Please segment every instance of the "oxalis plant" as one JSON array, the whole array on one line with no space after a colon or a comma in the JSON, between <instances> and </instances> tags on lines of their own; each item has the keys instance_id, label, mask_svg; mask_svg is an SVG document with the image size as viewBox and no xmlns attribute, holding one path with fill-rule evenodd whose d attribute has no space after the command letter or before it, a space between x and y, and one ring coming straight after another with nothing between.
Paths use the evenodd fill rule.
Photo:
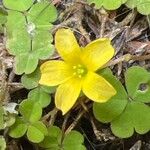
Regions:
<instances>
[{"instance_id":1,"label":"oxalis plant","mask_svg":"<svg viewBox=\"0 0 150 150\"><path fill-rule=\"evenodd\" d=\"M86 1L90 4L94 4L97 9L99 9L103 7L104 8L107 10L114 10L118 8L122 5L124 4L128 7L132 9L136 8L138 12L144 15L149 15L150 13L150 9L149 11L150 5L150 0L88 0Z\"/></svg>"},{"instance_id":2,"label":"oxalis plant","mask_svg":"<svg viewBox=\"0 0 150 150\"><path fill-rule=\"evenodd\" d=\"M150 109L149 105L150 101L150 75L149 71L142 67L138 66L130 66L124 73L124 81L119 80L114 74L114 71L109 68L109 62L114 58L116 51L109 38L98 38L84 46L81 46L74 31L68 27L63 27L55 29L55 34L52 34L52 29L55 28L54 22L57 20L58 13L56 8L51 2L44 0L37 1L31 0L3 0L3 7L0 12L1 31L6 37L6 48L9 54L14 57L14 70L15 74L20 75L21 84L28 92L27 96L18 103L10 102L12 103L3 102L3 98L0 94L0 130L5 132L0 137L0 149L5 150L8 139L6 135L15 140L23 137L29 141L35 148L50 150L86 150L84 143L84 136L77 130L73 130L77 122L84 113L91 114L88 116L94 115L95 119L101 123L109 124L113 135L119 138L130 138L135 132L138 134L146 134L150 129ZM104 8L107 10L113 10L118 8L123 4L130 8L136 8L142 14L147 15L149 14L146 3L142 1L119 0L115 1L97 0L88 0L89 3L95 3L96 8ZM77 119L68 127L67 123L70 112L79 112ZM63 125L59 122L60 116L65 118ZM52 54L57 54L57 58L53 59ZM129 54L126 58L127 62L131 58ZM91 104L88 111L86 105Z\"/></svg>"}]
</instances>

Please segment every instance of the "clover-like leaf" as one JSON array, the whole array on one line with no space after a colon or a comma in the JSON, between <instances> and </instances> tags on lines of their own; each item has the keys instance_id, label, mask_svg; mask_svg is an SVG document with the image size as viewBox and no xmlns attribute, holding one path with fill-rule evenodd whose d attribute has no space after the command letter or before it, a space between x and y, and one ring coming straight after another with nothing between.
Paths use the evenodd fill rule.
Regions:
<instances>
[{"instance_id":1,"label":"clover-like leaf","mask_svg":"<svg viewBox=\"0 0 150 150\"><path fill-rule=\"evenodd\" d=\"M134 132L134 128L136 132L140 134L144 134L150 130L150 110L149 106L146 105L142 103L138 102L131 102L130 104L129 102L124 112L118 117L111 122L111 128L113 133L117 136L122 138L126 138L132 136Z\"/></svg>"},{"instance_id":2,"label":"clover-like leaf","mask_svg":"<svg viewBox=\"0 0 150 150\"><path fill-rule=\"evenodd\" d=\"M100 8L103 7L108 10L113 10L118 8L128 0L86 0L90 3L94 3L96 7L96 8Z\"/></svg>"},{"instance_id":3,"label":"clover-like leaf","mask_svg":"<svg viewBox=\"0 0 150 150\"><path fill-rule=\"evenodd\" d=\"M120 108L122 104L118 103L114 104L116 105L111 105L111 100L109 101L110 105L107 104L101 105L94 104L94 113L96 118L104 123L109 122L111 123L111 128L113 133L117 136L122 138L126 138L132 136L134 132L134 129L137 133L142 134L144 134L150 130L150 107L143 102L149 102L149 88L145 91L139 91L139 87L142 82L146 83L149 87L150 77L150 73L148 72L144 69L143 68L134 66L128 69L125 76L127 93L122 97L127 103L121 113L115 117L114 118L112 117L108 119L107 114L113 114L115 110L114 107L116 108ZM120 96L119 89L115 88L117 89L117 95L112 98L118 97L119 94ZM113 85L111 81L113 80L108 81ZM122 91L121 89L120 87L120 91ZM98 110L102 109L102 111Z\"/></svg>"},{"instance_id":4,"label":"clover-like leaf","mask_svg":"<svg viewBox=\"0 0 150 150\"><path fill-rule=\"evenodd\" d=\"M3 136L0 136L0 150L6 150L6 142Z\"/></svg>"},{"instance_id":5,"label":"clover-like leaf","mask_svg":"<svg viewBox=\"0 0 150 150\"><path fill-rule=\"evenodd\" d=\"M34 5L33 6L29 11L29 13L27 17L28 17L28 21L34 24L35 24L36 28L43 29L48 28L49 30L52 26L53 25L49 23L52 22L54 22L56 20L57 16L57 11L56 9L51 3L47 2L39 2L41 3L37 3Z\"/></svg>"},{"instance_id":6,"label":"clover-like leaf","mask_svg":"<svg viewBox=\"0 0 150 150\"><path fill-rule=\"evenodd\" d=\"M61 130L57 127L53 126L48 128L48 134L43 141L39 144L41 148L42 147L45 148L49 150L58 150L56 149L72 150L76 149L79 150L85 150L85 148L83 144L84 140L83 136L78 132L76 131L72 131L64 136L64 138L62 142L61 143L62 134Z\"/></svg>"},{"instance_id":7,"label":"clover-like leaf","mask_svg":"<svg viewBox=\"0 0 150 150\"><path fill-rule=\"evenodd\" d=\"M30 74L26 74L22 75L21 80L22 85L27 89L32 89L38 86L39 85L40 75L41 77L40 73L40 69L38 67L34 72Z\"/></svg>"},{"instance_id":8,"label":"clover-like leaf","mask_svg":"<svg viewBox=\"0 0 150 150\"><path fill-rule=\"evenodd\" d=\"M128 71L127 70L125 77L126 75L126 86L128 91L128 95L134 99L135 101L146 102L150 102L150 73L146 70L143 68L136 66L135 67L129 68ZM142 86L143 84L143 88Z\"/></svg>"},{"instance_id":9,"label":"clover-like leaf","mask_svg":"<svg viewBox=\"0 0 150 150\"><path fill-rule=\"evenodd\" d=\"M23 100L20 105L19 110L21 114L25 120L29 120L28 121L33 123L37 121L41 118L42 114L42 109L39 103L34 103L36 102L28 99L27 100Z\"/></svg>"},{"instance_id":10,"label":"clover-like leaf","mask_svg":"<svg viewBox=\"0 0 150 150\"><path fill-rule=\"evenodd\" d=\"M20 75L24 73L27 74L33 73L38 64L38 60L41 59L47 59L53 54L54 50L54 48L52 44L51 44L53 40L52 34L50 33L50 29L52 26L51 22L53 22L57 17L57 11L55 7L50 3L45 1L40 1L42 2L35 2L31 7L26 13L22 13L18 11L10 10L8 11L8 15L7 19L8 21L6 24L7 35L6 46L11 55L15 55L15 73ZM18 1L17 5L21 4L23 8L25 3L26 5L27 0L24 2L17 0ZM5 0L5 1L9 2L8 1L12 3L12 0Z\"/></svg>"},{"instance_id":11,"label":"clover-like leaf","mask_svg":"<svg viewBox=\"0 0 150 150\"><path fill-rule=\"evenodd\" d=\"M149 15L150 13L150 8L149 10L150 6L150 0L127 0L126 4L129 8L133 9L133 8L137 7L138 12L144 15Z\"/></svg>"},{"instance_id":12,"label":"clover-like leaf","mask_svg":"<svg viewBox=\"0 0 150 150\"><path fill-rule=\"evenodd\" d=\"M28 139L32 142L34 143L38 143L42 141L43 141L43 140L45 136L48 132L46 127L42 122L38 121L39 122L36 122L28 126L27 135Z\"/></svg>"},{"instance_id":13,"label":"clover-like leaf","mask_svg":"<svg viewBox=\"0 0 150 150\"><path fill-rule=\"evenodd\" d=\"M21 118L17 117L16 120L15 124L12 124L14 125L10 127L9 130L9 135L14 138L20 138L21 137L26 133L27 129L27 123L26 125L23 119L24 118Z\"/></svg>"},{"instance_id":14,"label":"clover-like leaf","mask_svg":"<svg viewBox=\"0 0 150 150\"><path fill-rule=\"evenodd\" d=\"M6 8L19 11L24 11L30 8L34 1L35 0L14 0L16 1L12 0L3 0L3 3Z\"/></svg>"},{"instance_id":15,"label":"clover-like leaf","mask_svg":"<svg viewBox=\"0 0 150 150\"><path fill-rule=\"evenodd\" d=\"M127 103L127 95L125 90L121 83L117 80L115 76L113 76L111 70L109 69L105 69L98 73L101 75L116 89L117 93L117 94L110 99L110 100L105 103L94 103L93 108L93 112L95 116L98 120L103 122L106 123L111 121L116 117L121 114L125 107Z\"/></svg>"},{"instance_id":16,"label":"clover-like leaf","mask_svg":"<svg viewBox=\"0 0 150 150\"><path fill-rule=\"evenodd\" d=\"M49 105L51 101L51 98L49 94L44 91L41 87L38 87L29 92L28 97L30 99L34 101L36 102L34 103L39 103L42 108L43 108Z\"/></svg>"}]
</instances>

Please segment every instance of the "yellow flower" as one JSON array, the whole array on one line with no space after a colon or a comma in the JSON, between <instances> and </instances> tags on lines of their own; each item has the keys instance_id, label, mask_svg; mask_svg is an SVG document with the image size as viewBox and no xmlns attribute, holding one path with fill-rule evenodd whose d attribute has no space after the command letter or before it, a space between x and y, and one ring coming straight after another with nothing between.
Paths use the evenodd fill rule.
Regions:
<instances>
[{"instance_id":1,"label":"yellow flower","mask_svg":"<svg viewBox=\"0 0 150 150\"><path fill-rule=\"evenodd\" d=\"M50 86L54 86L59 85L56 91L55 98L55 104L57 108L61 110L64 114L72 108L76 101L81 91L82 90L85 95L90 99L96 102L105 102L109 99L116 94L116 90L101 76L94 72L105 64L112 58L114 54L114 50L110 43L110 40L105 38L99 39L92 42L85 47L81 47L79 46L73 33L70 29L60 29L56 32L55 39L55 45L58 52L64 61L60 60L56 60L48 61L41 65L41 78L39 82L44 85Z\"/></svg>"}]
</instances>

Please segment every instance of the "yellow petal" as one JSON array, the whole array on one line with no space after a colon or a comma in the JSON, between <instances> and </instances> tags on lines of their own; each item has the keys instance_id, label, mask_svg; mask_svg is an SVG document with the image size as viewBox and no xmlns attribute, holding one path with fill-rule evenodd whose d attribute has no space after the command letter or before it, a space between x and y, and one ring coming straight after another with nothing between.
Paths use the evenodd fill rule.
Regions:
<instances>
[{"instance_id":1,"label":"yellow petal","mask_svg":"<svg viewBox=\"0 0 150 150\"><path fill-rule=\"evenodd\" d=\"M87 68L92 71L94 71L101 67L105 64L113 57L114 53L114 49L111 44L109 39L103 38L99 39L98 39L90 43L84 48L82 56L82 60Z\"/></svg>"},{"instance_id":2,"label":"yellow petal","mask_svg":"<svg viewBox=\"0 0 150 150\"><path fill-rule=\"evenodd\" d=\"M69 111L73 106L75 103L80 93L81 89L81 80L80 80L76 78L72 78L70 79L64 83L60 85L57 89L55 97L55 104L58 109L60 109L63 113L63 115Z\"/></svg>"},{"instance_id":3,"label":"yellow petal","mask_svg":"<svg viewBox=\"0 0 150 150\"><path fill-rule=\"evenodd\" d=\"M49 86L55 86L64 82L70 78L74 74L71 71L70 66L69 66L63 61L59 61L56 60L52 61L48 61L42 64L40 68L41 70L41 78L39 82L41 84Z\"/></svg>"},{"instance_id":4,"label":"yellow petal","mask_svg":"<svg viewBox=\"0 0 150 150\"><path fill-rule=\"evenodd\" d=\"M86 75L85 79L83 83L83 87L82 88L83 92L87 97L96 102L105 102L110 99L110 98L116 94L116 90L112 87L112 85L105 80L102 76L100 76L97 74L93 72L88 72L87 77Z\"/></svg>"},{"instance_id":5,"label":"yellow petal","mask_svg":"<svg viewBox=\"0 0 150 150\"><path fill-rule=\"evenodd\" d=\"M75 60L79 58L80 51L81 53L80 48L73 33L70 29L60 29L56 32L55 39L55 45L57 50L60 55L65 61L72 62L77 61Z\"/></svg>"}]
</instances>

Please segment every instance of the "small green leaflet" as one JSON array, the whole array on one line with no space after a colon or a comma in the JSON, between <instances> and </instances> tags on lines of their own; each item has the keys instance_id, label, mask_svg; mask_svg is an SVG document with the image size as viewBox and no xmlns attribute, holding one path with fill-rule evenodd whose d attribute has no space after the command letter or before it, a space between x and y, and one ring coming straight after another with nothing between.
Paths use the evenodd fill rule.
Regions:
<instances>
[{"instance_id":1,"label":"small green leaflet","mask_svg":"<svg viewBox=\"0 0 150 150\"><path fill-rule=\"evenodd\" d=\"M39 147L46 148L48 150L56 150L60 149L67 150L86 150L83 144L84 140L83 136L78 132L76 131L72 131L64 136L64 138L62 142L61 143L62 134L61 130L57 127L56 126L52 126L48 128L48 134L43 141L39 144L41 146Z\"/></svg>"},{"instance_id":2,"label":"small green leaflet","mask_svg":"<svg viewBox=\"0 0 150 150\"><path fill-rule=\"evenodd\" d=\"M94 3L96 8L98 9L102 7L103 7L108 10L114 10L118 8L128 0L87 0L90 4L93 3Z\"/></svg>"},{"instance_id":3,"label":"small green leaflet","mask_svg":"<svg viewBox=\"0 0 150 150\"><path fill-rule=\"evenodd\" d=\"M150 13L150 8L149 10L150 6L150 0L127 0L126 4L127 6L128 7L132 9L135 8L137 8L138 12L144 15L149 15Z\"/></svg>"}]
</instances>

